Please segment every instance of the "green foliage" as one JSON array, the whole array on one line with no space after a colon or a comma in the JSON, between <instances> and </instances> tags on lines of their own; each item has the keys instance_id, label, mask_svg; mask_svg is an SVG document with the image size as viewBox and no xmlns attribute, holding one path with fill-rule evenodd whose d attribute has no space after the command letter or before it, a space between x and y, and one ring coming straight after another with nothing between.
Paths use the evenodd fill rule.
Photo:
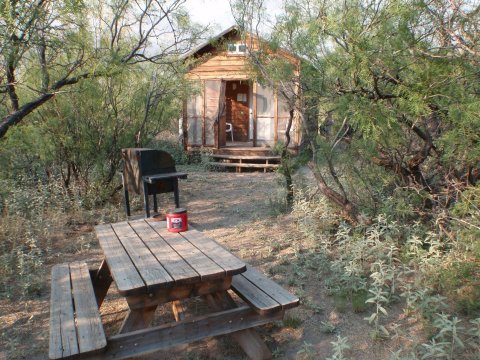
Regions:
<instances>
[{"instance_id":1,"label":"green foliage","mask_svg":"<svg viewBox=\"0 0 480 360\"><path fill-rule=\"evenodd\" d=\"M331 322L328 322L322 321L320 327L320 328L322 332L327 334L331 334L335 333L337 329L335 325Z\"/></svg>"},{"instance_id":2,"label":"green foliage","mask_svg":"<svg viewBox=\"0 0 480 360\"><path fill-rule=\"evenodd\" d=\"M0 184L5 196L1 198L0 219L0 275L3 281L0 286L0 298L13 298L32 299L43 295L49 290L43 287L52 261L58 261L59 253L67 257L92 248L97 242L92 232L92 226L100 222L115 222L124 218L124 212L119 199L113 199L101 209L86 210L83 204L83 199L78 196L71 197L65 190L60 181L53 181L45 182L24 176L14 180L0 180ZM72 193L78 194L77 190Z\"/></svg>"},{"instance_id":3,"label":"green foliage","mask_svg":"<svg viewBox=\"0 0 480 360\"><path fill-rule=\"evenodd\" d=\"M332 349L332 354L331 356L326 359L328 360L346 360L344 353L347 350L351 347L349 343L348 344L348 339L339 335L337 335L337 340L333 342L332 343L333 348Z\"/></svg>"},{"instance_id":4,"label":"green foliage","mask_svg":"<svg viewBox=\"0 0 480 360\"><path fill-rule=\"evenodd\" d=\"M297 354L301 355L301 358L304 359L315 359L317 355L317 352L314 346L311 344L305 341L304 342L301 348L297 353Z\"/></svg>"},{"instance_id":5,"label":"green foliage","mask_svg":"<svg viewBox=\"0 0 480 360\"><path fill-rule=\"evenodd\" d=\"M283 321L283 325L286 327L295 329L301 326L302 322L302 320L296 316L292 315L288 315L284 317Z\"/></svg>"},{"instance_id":6,"label":"green foliage","mask_svg":"<svg viewBox=\"0 0 480 360\"><path fill-rule=\"evenodd\" d=\"M110 197L119 184L120 179L116 172L120 169L122 148L143 146L147 147L159 132L169 130L172 119L178 118L181 105L177 96L183 90L181 81L170 73L158 68L139 66L136 71L122 72L109 79L97 79L79 84L77 92L67 94L44 106L41 111L31 116L31 123L14 127L0 144L2 170L0 177L7 179L27 173L46 182L60 179L67 192L73 196L72 188L75 187L87 207L102 203ZM164 146L173 148L177 157L184 162L184 155L177 147L163 143Z\"/></svg>"}]
</instances>

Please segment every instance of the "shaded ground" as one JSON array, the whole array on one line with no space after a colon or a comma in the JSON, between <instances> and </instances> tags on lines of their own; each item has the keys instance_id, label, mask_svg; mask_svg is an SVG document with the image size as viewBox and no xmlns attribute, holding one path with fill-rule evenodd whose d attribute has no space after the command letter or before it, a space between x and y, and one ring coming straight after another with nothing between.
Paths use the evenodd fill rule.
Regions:
<instances>
[{"instance_id":1,"label":"shaded ground","mask_svg":"<svg viewBox=\"0 0 480 360\"><path fill-rule=\"evenodd\" d=\"M391 351L401 347L405 335L410 337L418 331L419 325L404 317L403 313L394 308L389 311L390 319L402 325L403 331L387 341L372 341L369 335L371 329L363 318L367 315L354 313L347 307L341 306L325 293L320 269L305 265L304 258L298 254L315 251L315 246L300 236L292 217L281 213L280 199L282 191L278 175L271 173L215 173L189 169L189 179L181 182L181 203L188 208L190 224L214 238L239 257L258 267L285 287L299 295L302 301L301 307L289 311L284 321L263 327L259 330L276 357L282 359L324 359L328 357L337 334L347 338L352 348L345 353L349 359L388 359ZM45 277L38 298L28 301L0 300L0 360L3 354L9 359L46 359L48 350L49 278ZM145 358L150 359L245 359L244 353L226 336L225 336L203 341ZM90 223L75 227L63 243L69 252L58 251L45 266L50 269L53 264L76 259L85 259L91 264L98 264L101 256ZM112 288L101 310L107 334L114 334L126 312L126 304ZM192 299L186 305L190 313L199 313L204 305L200 300ZM172 317L167 308L159 308L156 322L171 321ZM323 323L328 322L336 328L333 334L327 333ZM174 199L165 195L159 203L171 205ZM77 248L66 245L73 241L81 241L83 245ZM123 210L119 205L118 212L109 218L123 217ZM136 208L141 209L138 202Z\"/></svg>"}]
</instances>

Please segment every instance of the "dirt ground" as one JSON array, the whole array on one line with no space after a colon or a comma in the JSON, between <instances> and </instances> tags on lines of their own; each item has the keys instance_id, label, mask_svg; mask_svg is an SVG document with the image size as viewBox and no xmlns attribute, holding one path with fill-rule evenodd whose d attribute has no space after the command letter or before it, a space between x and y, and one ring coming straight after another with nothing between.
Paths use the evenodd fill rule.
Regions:
<instances>
[{"instance_id":1,"label":"dirt ground","mask_svg":"<svg viewBox=\"0 0 480 360\"><path fill-rule=\"evenodd\" d=\"M365 313L356 313L335 303L334 299L327 295L323 285L324 281L316 268L302 268L298 262L298 253L314 248L315 244L311 244L301 236L291 215L279 213L279 198L283 195L279 175L272 173L222 173L188 169L190 178L180 183L181 204L188 209L190 224L215 239L239 257L256 266L302 299L302 306L289 310L284 321L262 327L258 330L277 359L325 359L331 355L333 341L340 335L347 338L351 348L345 352L346 358L362 360L388 359L391 352L400 347L407 333L410 337L418 331L419 325L405 317L402 312L394 308L389 311L390 320L402 324L403 331L387 341L373 341L369 335L371 328L364 319ZM46 359L48 351L49 287L50 279L46 277L38 298L26 301L0 300L0 360L3 356L9 359ZM228 336L224 336L195 343L150 356L144 359L245 359L243 352ZM64 239L65 242L73 241L80 236L90 246L82 246L72 253L59 253L47 263L48 270L56 263L78 259L86 259L91 266L99 263L101 255L93 233L93 223L75 227L73 236ZM126 312L126 305L112 287L102 308L101 312L107 335L115 333ZM192 299L184 304L190 313L201 312L203 304L199 299ZM156 322L169 321L173 318L166 307L161 307ZM170 194L160 199L160 206L174 203ZM327 333L322 323L328 322L336 327L333 333ZM119 205L118 216L123 216L123 210ZM303 269L304 273L299 275L297 269ZM140 213L141 208L138 202L136 209Z\"/></svg>"}]
</instances>

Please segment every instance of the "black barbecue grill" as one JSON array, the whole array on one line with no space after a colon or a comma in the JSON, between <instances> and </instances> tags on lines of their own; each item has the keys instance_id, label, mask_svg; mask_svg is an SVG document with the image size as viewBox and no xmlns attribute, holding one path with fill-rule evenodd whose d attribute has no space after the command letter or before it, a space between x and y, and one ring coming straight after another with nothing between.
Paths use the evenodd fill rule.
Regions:
<instances>
[{"instance_id":1,"label":"black barbecue grill","mask_svg":"<svg viewBox=\"0 0 480 360\"><path fill-rule=\"evenodd\" d=\"M178 179L187 179L187 173L176 171L175 162L170 154L164 151L144 148L129 148L122 150L122 155L124 162L124 166L122 175L125 200L125 208L128 217L130 214L129 193L132 193L144 196L145 217L150 217L149 199L149 195L153 195L154 212L158 212L157 194L173 192L174 194L176 208L180 207L179 200Z\"/></svg>"}]
</instances>

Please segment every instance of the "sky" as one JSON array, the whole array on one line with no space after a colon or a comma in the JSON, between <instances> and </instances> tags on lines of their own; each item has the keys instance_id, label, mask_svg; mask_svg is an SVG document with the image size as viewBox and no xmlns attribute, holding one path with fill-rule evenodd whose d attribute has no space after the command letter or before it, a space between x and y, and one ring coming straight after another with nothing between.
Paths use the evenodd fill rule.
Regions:
<instances>
[{"instance_id":1,"label":"sky","mask_svg":"<svg viewBox=\"0 0 480 360\"><path fill-rule=\"evenodd\" d=\"M228 0L188 0L185 5L188 10L193 21L203 25L212 24L217 24L214 28L215 32L220 32L235 24L235 21L231 13L230 5Z\"/></svg>"},{"instance_id":2,"label":"sky","mask_svg":"<svg viewBox=\"0 0 480 360\"><path fill-rule=\"evenodd\" d=\"M233 25L235 25L235 21L231 13L229 0L187 0L185 5L193 21L203 25L212 24L213 25L213 33L219 33ZM280 12L282 0L267 0L265 1L268 12L273 20L274 16ZM268 31L268 29L261 29L264 31Z\"/></svg>"}]
</instances>

